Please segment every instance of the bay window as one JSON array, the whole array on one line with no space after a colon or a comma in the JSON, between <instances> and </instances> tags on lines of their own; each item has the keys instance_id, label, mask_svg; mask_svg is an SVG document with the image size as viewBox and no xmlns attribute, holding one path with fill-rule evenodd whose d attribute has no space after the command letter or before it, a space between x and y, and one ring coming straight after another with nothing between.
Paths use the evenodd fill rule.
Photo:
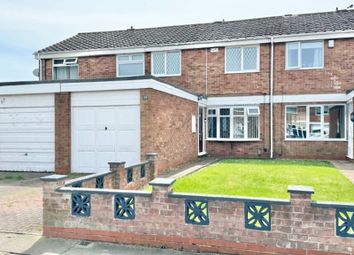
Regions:
<instances>
[{"instance_id":1,"label":"bay window","mask_svg":"<svg viewBox=\"0 0 354 255\"><path fill-rule=\"evenodd\" d=\"M118 55L117 58L117 73L118 77L140 76L144 75L145 71L144 70L144 54L135 54L131 55Z\"/></svg>"},{"instance_id":2,"label":"bay window","mask_svg":"<svg viewBox=\"0 0 354 255\"><path fill-rule=\"evenodd\" d=\"M224 107L208 109L208 139L211 140L259 140L259 107L245 107L237 106L235 107Z\"/></svg>"},{"instance_id":3,"label":"bay window","mask_svg":"<svg viewBox=\"0 0 354 255\"><path fill-rule=\"evenodd\" d=\"M308 105L306 106L286 106L286 138L289 139L317 140L338 139L345 139L345 105Z\"/></svg>"},{"instance_id":4,"label":"bay window","mask_svg":"<svg viewBox=\"0 0 354 255\"><path fill-rule=\"evenodd\" d=\"M310 42L292 42L286 44L286 69L301 69L318 68L322 68L324 63L324 45L322 41Z\"/></svg>"},{"instance_id":5,"label":"bay window","mask_svg":"<svg viewBox=\"0 0 354 255\"><path fill-rule=\"evenodd\" d=\"M78 59L76 58L69 58L65 59L54 59L53 62L53 74L52 79L55 80L68 80L77 79L79 78L78 73Z\"/></svg>"}]
</instances>

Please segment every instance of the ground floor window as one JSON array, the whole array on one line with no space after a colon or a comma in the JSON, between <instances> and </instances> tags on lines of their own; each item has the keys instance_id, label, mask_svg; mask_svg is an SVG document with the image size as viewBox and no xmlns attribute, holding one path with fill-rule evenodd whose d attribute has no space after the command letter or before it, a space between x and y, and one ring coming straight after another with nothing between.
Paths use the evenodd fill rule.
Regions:
<instances>
[{"instance_id":1,"label":"ground floor window","mask_svg":"<svg viewBox=\"0 0 354 255\"><path fill-rule=\"evenodd\" d=\"M329 139L345 139L345 105L308 105L304 106L286 106L286 139L310 139L314 140Z\"/></svg>"},{"instance_id":2,"label":"ground floor window","mask_svg":"<svg viewBox=\"0 0 354 255\"><path fill-rule=\"evenodd\" d=\"M224 107L212 108L208 109L208 139L221 140L234 140L259 139L259 107L242 107L236 106L238 107Z\"/></svg>"}]
</instances>

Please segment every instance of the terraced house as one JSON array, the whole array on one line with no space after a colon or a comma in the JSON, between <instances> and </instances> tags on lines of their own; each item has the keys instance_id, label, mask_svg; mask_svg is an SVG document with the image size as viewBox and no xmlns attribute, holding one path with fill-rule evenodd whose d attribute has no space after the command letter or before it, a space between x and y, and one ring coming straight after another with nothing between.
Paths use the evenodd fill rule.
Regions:
<instances>
[{"instance_id":1,"label":"terraced house","mask_svg":"<svg viewBox=\"0 0 354 255\"><path fill-rule=\"evenodd\" d=\"M98 172L108 169L107 162L120 160L132 165L144 158L148 152L158 153L158 169L163 170L197 158L205 154L236 157L340 159L353 158L353 124L350 116L353 111L354 68L354 10L341 10L333 12L291 15L243 20L139 29L133 28L117 31L81 33L34 53L39 62L40 82L3 83L0 90L1 127L11 129L0 141L0 168L11 170L55 170L59 172Z\"/></svg>"}]
</instances>

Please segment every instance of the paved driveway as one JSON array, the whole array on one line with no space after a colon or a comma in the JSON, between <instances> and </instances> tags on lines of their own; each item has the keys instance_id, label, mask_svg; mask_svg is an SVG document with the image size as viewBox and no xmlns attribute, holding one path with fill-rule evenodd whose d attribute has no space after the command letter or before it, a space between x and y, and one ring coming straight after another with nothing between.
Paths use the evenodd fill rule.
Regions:
<instances>
[{"instance_id":1,"label":"paved driveway","mask_svg":"<svg viewBox=\"0 0 354 255\"><path fill-rule=\"evenodd\" d=\"M0 172L0 232L26 233L37 234L41 234L42 230L42 191L41 182L39 178L44 175L48 175L49 174L29 173L12 173Z\"/></svg>"}]
</instances>

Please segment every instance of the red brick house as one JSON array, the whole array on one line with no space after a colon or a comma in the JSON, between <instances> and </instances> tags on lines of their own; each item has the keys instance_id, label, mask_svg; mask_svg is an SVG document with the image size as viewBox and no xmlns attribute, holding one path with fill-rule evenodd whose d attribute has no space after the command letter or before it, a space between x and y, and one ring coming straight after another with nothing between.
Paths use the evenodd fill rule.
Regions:
<instances>
[{"instance_id":1,"label":"red brick house","mask_svg":"<svg viewBox=\"0 0 354 255\"><path fill-rule=\"evenodd\" d=\"M40 82L3 83L0 87L0 112L4 117L0 124L6 130L11 127L12 131L0 141L0 168L12 170L54 170L58 172L79 171L101 171L108 168L107 161L124 160L131 164L144 158L147 152L158 152L158 165L161 170L172 167L206 154L231 157L334 159L353 158L353 125L349 116L353 112L354 20L354 10L343 10L334 12L293 15L224 22L103 32L81 33L34 53L40 68Z\"/></svg>"}]
</instances>

